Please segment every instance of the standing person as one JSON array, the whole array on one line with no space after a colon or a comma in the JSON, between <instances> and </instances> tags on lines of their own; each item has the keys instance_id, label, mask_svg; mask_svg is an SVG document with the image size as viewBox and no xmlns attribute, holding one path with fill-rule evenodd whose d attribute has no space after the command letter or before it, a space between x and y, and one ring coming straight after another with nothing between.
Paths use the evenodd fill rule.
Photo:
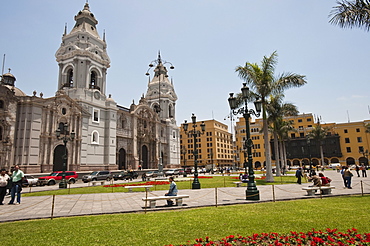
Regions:
<instances>
[{"instance_id":1,"label":"standing person","mask_svg":"<svg viewBox=\"0 0 370 246\"><path fill-rule=\"evenodd\" d=\"M351 185L351 181L353 174L348 167L345 167L345 170L343 175L346 180L347 185L346 188L351 189L352 189Z\"/></svg>"},{"instance_id":2,"label":"standing person","mask_svg":"<svg viewBox=\"0 0 370 246\"><path fill-rule=\"evenodd\" d=\"M3 205L3 201L6 194L7 186L9 180L9 176L6 174L6 170L5 169L1 169L0 172L0 205Z\"/></svg>"},{"instance_id":3,"label":"standing person","mask_svg":"<svg viewBox=\"0 0 370 246\"><path fill-rule=\"evenodd\" d=\"M9 203L9 205L13 205L20 204L21 202L21 198L22 182L23 178L24 180L24 175L23 171L20 170L18 165L17 164L14 168L14 172L12 174L11 179L13 183L12 185L11 194L11 199ZM17 194L17 201L18 202L14 203L15 197Z\"/></svg>"},{"instance_id":4,"label":"standing person","mask_svg":"<svg viewBox=\"0 0 370 246\"><path fill-rule=\"evenodd\" d=\"M299 184L303 183L301 182L302 180L303 174L302 173L302 169L300 168L298 168L295 174L295 175L297 179L297 183Z\"/></svg>"},{"instance_id":5,"label":"standing person","mask_svg":"<svg viewBox=\"0 0 370 246\"><path fill-rule=\"evenodd\" d=\"M340 172L340 173L342 176L342 177L344 184L345 189L347 186L347 181L344 177L344 173L347 167L346 166L342 166L342 168Z\"/></svg>"},{"instance_id":6,"label":"standing person","mask_svg":"<svg viewBox=\"0 0 370 246\"><path fill-rule=\"evenodd\" d=\"M176 196L178 191L176 183L175 184L174 179L173 177L169 177L169 182L171 183L170 186L168 193L165 194L165 196ZM171 200L167 200L167 206L172 206L174 202Z\"/></svg>"},{"instance_id":7,"label":"standing person","mask_svg":"<svg viewBox=\"0 0 370 246\"><path fill-rule=\"evenodd\" d=\"M360 176L360 172L359 174L360 169L358 165L355 165L355 169L358 176L359 178Z\"/></svg>"},{"instance_id":8,"label":"standing person","mask_svg":"<svg viewBox=\"0 0 370 246\"><path fill-rule=\"evenodd\" d=\"M8 172L10 171L6 171L6 173L9 177L9 179L8 183L6 187L6 189L8 192L7 191L6 195L10 195L11 194L12 182L10 178L11 174L11 173ZM13 170L13 167L12 168Z\"/></svg>"},{"instance_id":9,"label":"standing person","mask_svg":"<svg viewBox=\"0 0 370 246\"><path fill-rule=\"evenodd\" d=\"M362 172L362 177L367 177L366 169L366 165L365 167L363 163L362 162L360 169Z\"/></svg>"}]
</instances>

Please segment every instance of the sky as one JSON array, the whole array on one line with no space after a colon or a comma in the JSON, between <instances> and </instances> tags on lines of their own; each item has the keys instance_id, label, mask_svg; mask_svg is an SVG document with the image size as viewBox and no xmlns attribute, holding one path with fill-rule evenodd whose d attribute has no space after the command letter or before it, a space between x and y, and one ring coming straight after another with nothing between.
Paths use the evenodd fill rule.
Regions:
<instances>
[{"instance_id":1,"label":"sky","mask_svg":"<svg viewBox=\"0 0 370 246\"><path fill-rule=\"evenodd\" d=\"M178 126L186 119L190 121L191 114L195 113L197 120L206 120L215 119L230 126L230 122L227 118L230 112L227 100L230 92L239 93L243 82L235 71L236 66L243 66L248 62L260 64L264 56L269 56L276 50L278 54L278 63L276 67L276 76L287 71L307 76L307 84L301 87L287 90L285 94L285 101L296 105L301 113L311 113L320 118L325 123L337 123L361 121L369 119L370 41L370 33L358 28L344 29L329 23L330 14L337 0L186 0L89 0L90 10L99 21L97 29L101 37L106 33L107 50L111 63L107 76L107 92L121 106L129 107L133 100L137 104L142 94L146 94L148 79L145 75L149 63L156 59L159 51L163 60L170 62L175 66L175 70L169 70L169 76L173 80L178 99L176 106L176 118ZM34 90L48 98L54 96L57 89L58 77L58 65L55 58L55 53L60 46L65 24L69 33L75 24L74 17L83 7L87 0L17 0L3 2L0 11L0 55L6 54L4 69L11 68L11 73L17 77L16 86L30 96Z\"/></svg>"}]
</instances>

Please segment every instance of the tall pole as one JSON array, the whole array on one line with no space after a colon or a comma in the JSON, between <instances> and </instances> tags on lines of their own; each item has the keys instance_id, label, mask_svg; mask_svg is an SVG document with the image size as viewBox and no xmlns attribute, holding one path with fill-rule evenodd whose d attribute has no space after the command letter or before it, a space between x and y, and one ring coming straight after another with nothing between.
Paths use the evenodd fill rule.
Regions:
<instances>
[{"instance_id":1,"label":"tall pole","mask_svg":"<svg viewBox=\"0 0 370 246\"><path fill-rule=\"evenodd\" d=\"M254 102L256 110L255 112L253 109L249 109L247 104L250 97L249 89L246 85L246 83L243 83L243 87L241 89L244 102L244 107L241 107L238 105L236 97L233 97L234 93L230 93L229 101L229 105L231 110L234 115L242 114L245 120L246 128L246 139L244 143L244 149L246 149L246 152L244 152L244 166L246 166L246 153L248 156L248 186L246 192L246 200L259 200L260 198L259 192L256 186L254 173L253 169L252 148L253 143L250 134L250 126L249 119L251 115L259 116L262 110L262 101L258 100Z\"/></svg>"},{"instance_id":2,"label":"tall pole","mask_svg":"<svg viewBox=\"0 0 370 246\"><path fill-rule=\"evenodd\" d=\"M252 151L252 147L253 143L250 136L250 124L249 122L250 114L247 107L247 102L245 102L245 113L243 114L246 124L246 137L245 144L247 148L248 160L248 186L246 192L246 199L249 200L260 200L259 190L258 190L256 186L254 173L253 166Z\"/></svg>"},{"instance_id":3,"label":"tall pole","mask_svg":"<svg viewBox=\"0 0 370 246\"><path fill-rule=\"evenodd\" d=\"M196 126L193 121L193 129L192 133L193 137L193 143L194 141L193 147L194 165L195 170L194 173L194 179L192 185L192 189L200 189L201 187L198 177L198 163L197 159L198 159L197 143L197 135Z\"/></svg>"},{"instance_id":4,"label":"tall pole","mask_svg":"<svg viewBox=\"0 0 370 246\"><path fill-rule=\"evenodd\" d=\"M205 133L205 124L203 121L200 125L201 127L201 131L197 130L196 129L197 125L196 124L196 117L193 113L192 115L192 124L193 130L190 130L189 133L193 138L193 149L194 165L194 169L195 169L194 173L194 177L192 185L192 189L199 189L201 188L200 183L198 177L198 163L197 158L198 160L197 140L197 136ZM186 135L188 131L188 124L186 120L185 121L183 124L183 128Z\"/></svg>"}]
</instances>

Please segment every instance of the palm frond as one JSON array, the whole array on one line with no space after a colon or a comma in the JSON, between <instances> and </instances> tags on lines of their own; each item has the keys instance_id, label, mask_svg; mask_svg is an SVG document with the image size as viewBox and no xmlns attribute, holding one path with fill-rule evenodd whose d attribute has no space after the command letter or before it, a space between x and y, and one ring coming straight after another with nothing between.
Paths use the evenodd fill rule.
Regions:
<instances>
[{"instance_id":1,"label":"palm frond","mask_svg":"<svg viewBox=\"0 0 370 246\"><path fill-rule=\"evenodd\" d=\"M370 28L370 0L357 0L351 1L343 0L341 1L337 1L338 5L334 7L329 16L330 18L329 23L340 26L342 28L351 28L355 27L362 28L369 32Z\"/></svg>"}]
</instances>

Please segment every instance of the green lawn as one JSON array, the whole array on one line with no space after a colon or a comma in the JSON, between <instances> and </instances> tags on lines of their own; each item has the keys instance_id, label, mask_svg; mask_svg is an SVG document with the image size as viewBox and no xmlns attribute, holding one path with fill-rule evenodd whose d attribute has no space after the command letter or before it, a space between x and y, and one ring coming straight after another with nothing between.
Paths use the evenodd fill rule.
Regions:
<instances>
[{"instance_id":1,"label":"green lawn","mask_svg":"<svg viewBox=\"0 0 370 246\"><path fill-rule=\"evenodd\" d=\"M179 244L186 243L189 239L192 243L195 238L208 236L213 240L236 234L247 235L254 233L271 232L286 233L290 231L302 231L307 232L313 228L317 229L336 228L344 232L350 228L357 228L359 233L370 232L369 215L366 208L370 202L370 196L345 196L343 197L333 197L321 199L311 199L251 204L178 210L174 211L165 211L111 215L87 216L27 221L0 223L0 229L2 236L2 245L110 245L127 245L131 246Z\"/></svg>"},{"instance_id":2,"label":"green lawn","mask_svg":"<svg viewBox=\"0 0 370 246\"><path fill-rule=\"evenodd\" d=\"M122 187L113 187L93 186L88 187L80 188L63 189L47 191L26 193L22 194L22 196L37 196L52 195L81 194L99 193L122 192L127 192L127 189ZM237 176L229 176L214 176L211 178L200 178L201 187L204 188L233 187L236 185L232 183L238 181ZM256 179L256 185L262 185L279 184L296 183L296 178L292 176L282 176L280 177L275 177L275 183L268 183L263 179ZM183 181L181 182L177 182L178 189L191 189L192 181ZM152 190L167 190L169 187L169 185L156 185ZM135 182L129 184L133 185L144 182ZM37 187L30 190L33 191L37 191ZM140 192L140 189L135 190ZM209 175L205 177L210 177ZM141 190L144 191L144 188ZM26 190L29 188L25 188ZM73 185L70 186L73 187Z\"/></svg>"}]
</instances>

